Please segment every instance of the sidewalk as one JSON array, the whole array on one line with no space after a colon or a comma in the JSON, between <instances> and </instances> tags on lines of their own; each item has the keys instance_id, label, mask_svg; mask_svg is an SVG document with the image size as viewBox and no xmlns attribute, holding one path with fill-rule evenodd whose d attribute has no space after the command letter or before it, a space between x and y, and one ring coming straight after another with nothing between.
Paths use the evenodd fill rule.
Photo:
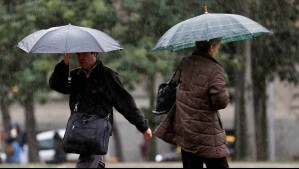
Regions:
<instances>
[{"instance_id":1,"label":"sidewalk","mask_svg":"<svg viewBox=\"0 0 299 169\"><path fill-rule=\"evenodd\" d=\"M249 162L229 162L230 168L299 168L299 162L272 162L274 163L268 162L255 162L257 163ZM123 163L107 164L106 168L182 168L182 163L179 163L175 162L173 163Z\"/></svg>"},{"instance_id":2,"label":"sidewalk","mask_svg":"<svg viewBox=\"0 0 299 169\"><path fill-rule=\"evenodd\" d=\"M230 168L299 168L299 162L272 162L274 163L268 162L255 162L257 163L251 162L229 162ZM106 164L106 168L182 168L182 163L178 162L168 162L162 163L148 162L146 163L108 163ZM57 165L37 164L17 165L2 164L1 163L0 168L75 168L75 163L65 163L67 164Z\"/></svg>"}]
</instances>

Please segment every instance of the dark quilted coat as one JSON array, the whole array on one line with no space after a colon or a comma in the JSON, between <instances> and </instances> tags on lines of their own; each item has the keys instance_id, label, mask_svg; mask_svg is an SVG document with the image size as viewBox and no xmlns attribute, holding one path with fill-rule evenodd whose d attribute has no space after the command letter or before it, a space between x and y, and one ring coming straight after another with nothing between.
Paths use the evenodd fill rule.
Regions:
<instances>
[{"instance_id":1,"label":"dark quilted coat","mask_svg":"<svg viewBox=\"0 0 299 169\"><path fill-rule=\"evenodd\" d=\"M226 87L225 78L225 73L223 67L214 59L208 56L193 55L183 59L181 65L181 74L180 79L181 83L177 91L176 98L176 109L165 118L165 119L155 131L156 136L170 143L176 144L182 147L184 150L205 158L220 158L228 156L229 152L226 143L226 135L224 130L222 124L218 110L223 109L226 107L229 101L229 95Z\"/></svg>"}]
</instances>

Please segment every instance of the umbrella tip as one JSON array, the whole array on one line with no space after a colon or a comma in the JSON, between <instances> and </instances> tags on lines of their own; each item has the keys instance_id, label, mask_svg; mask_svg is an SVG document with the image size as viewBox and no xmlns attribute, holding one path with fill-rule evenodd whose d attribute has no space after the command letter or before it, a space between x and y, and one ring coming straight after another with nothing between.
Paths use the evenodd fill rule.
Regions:
<instances>
[{"instance_id":1,"label":"umbrella tip","mask_svg":"<svg viewBox=\"0 0 299 169\"><path fill-rule=\"evenodd\" d=\"M204 4L203 11L205 14L208 13L208 9L206 5L207 4Z\"/></svg>"}]
</instances>

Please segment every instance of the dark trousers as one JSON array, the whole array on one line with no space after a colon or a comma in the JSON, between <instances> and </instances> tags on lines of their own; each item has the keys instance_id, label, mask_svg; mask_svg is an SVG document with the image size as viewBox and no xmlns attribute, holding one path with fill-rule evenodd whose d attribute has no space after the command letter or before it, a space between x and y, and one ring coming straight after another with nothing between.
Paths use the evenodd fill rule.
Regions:
<instances>
[{"instance_id":1,"label":"dark trousers","mask_svg":"<svg viewBox=\"0 0 299 169\"><path fill-rule=\"evenodd\" d=\"M182 154L183 168L203 168L203 164L205 164L207 168L229 168L228 162L226 157L222 158L202 158L194 154L187 152L183 150L182 149Z\"/></svg>"},{"instance_id":2,"label":"dark trousers","mask_svg":"<svg viewBox=\"0 0 299 169\"><path fill-rule=\"evenodd\" d=\"M102 155L80 155L80 156L76 165L76 168L105 168L105 164L103 159L104 159Z\"/></svg>"}]
</instances>

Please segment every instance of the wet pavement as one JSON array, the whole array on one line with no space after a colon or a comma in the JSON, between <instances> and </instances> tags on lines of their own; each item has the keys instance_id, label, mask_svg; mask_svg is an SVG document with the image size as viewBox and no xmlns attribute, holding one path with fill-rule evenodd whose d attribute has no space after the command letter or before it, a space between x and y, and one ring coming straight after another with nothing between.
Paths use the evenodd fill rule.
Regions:
<instances>
[{"instance_id":1,"label":"wet pavement","mask_svg":"<svg viewBox=\"0 0 299 169\"><path fill-rule=\"evenodd\" d=\"M230 164L229 162L230 168L299 168L299 162L276 162L272 163L268 162L255 162L257 163L251 162L231 162ZM178 162L174 162L176 163L123 163L107 164L107 168L182 168L182 163Z\"/></svg>"},{"instance_id":2,"label":"wet pavement","mask_svg":"<svg viewBox=\"0 0 299 169\"><path fill-rule=\"evenodd\" d=\"M230 168L299 168L299 160L298 162L294 161L290 162L229 162ZM140 162L136 162L136 163L131 162L129 163L108 163L106 164L106 168L182 168L182 163L180 162L165 162L161 163L149 162L144 163ZM75 168L75 164L73 163L69 163L65 164L57 165L35 164L18 165L0 164L0 168Z\"/></svg>"}]
</instances>

